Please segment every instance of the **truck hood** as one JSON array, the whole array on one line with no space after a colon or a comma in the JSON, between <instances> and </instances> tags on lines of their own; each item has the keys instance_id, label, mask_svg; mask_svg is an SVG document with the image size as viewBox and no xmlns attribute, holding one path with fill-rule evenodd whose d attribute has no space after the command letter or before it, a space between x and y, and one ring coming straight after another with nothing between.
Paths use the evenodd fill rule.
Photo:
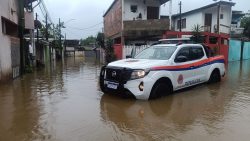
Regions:
<instances>
[{"instance_id":1,"label":"truck hood","mask_svg":"<svg viewBox=\"0 0 250 141\"><path fill-rule=\"evenodd\" d=\"M169 61L167 60L157 60L141 59L123 59L125 60L121 60L113 62L108 64L108 67L120 67L124 68L139 69L147 69L153 67L160 66L164 66L162 65L166 66L169 65Z\"/></svg>"}]
</instances>

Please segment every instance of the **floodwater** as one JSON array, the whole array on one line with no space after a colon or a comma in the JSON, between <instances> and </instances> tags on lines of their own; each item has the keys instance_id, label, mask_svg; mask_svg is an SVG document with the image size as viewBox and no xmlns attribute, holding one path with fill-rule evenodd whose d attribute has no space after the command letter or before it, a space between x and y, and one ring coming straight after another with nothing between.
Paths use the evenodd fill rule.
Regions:
<instances>
[{"instance_id":1,"label":"floodwater","mask_svg":"<svg viewBox=\"0 0 250 141\"><path fill-rule=\"evenodd\" d=\"M190 141L212 141L216 140L225 141L249 141L250 137L250 61L229 63L228 68L227 77L223 79L221 83L213 84L205 84L159 99L151 101L138 101L131 99L124 99L119 97L101 93L98 86L98 77L101 66L94 59L86 60L82 58L68 58L62 63L57 62L56 65L47 68L24 76L11 82L0 85L0 141L107 141L154 140L159 141L163 140Z\"/></svg>"}]
</instances>

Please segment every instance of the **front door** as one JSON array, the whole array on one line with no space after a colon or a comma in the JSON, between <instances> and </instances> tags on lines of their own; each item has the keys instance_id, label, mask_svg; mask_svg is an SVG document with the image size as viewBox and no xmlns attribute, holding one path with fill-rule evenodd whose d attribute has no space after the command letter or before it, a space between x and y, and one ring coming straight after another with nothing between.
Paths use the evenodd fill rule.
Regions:
<instances>
[{"instance_id":1,"label":"front door","mask_svg":"<svg viewBox=\"0 0 250 141\"><path fill-rule=\"evenodd\" d=\"M212 14L206 13L205 16L205 31L210 32L211 32L212 22Z\"/></svg>"},{"instance_id":2,"label":"front door","mask_svg":"<svg viewBox=\"0 0 250 141\"><path fill-rule=\"evenodd\" d=\"M159 7L147 7L147 19L159 19Z\"/></svg>"}]
</instances>

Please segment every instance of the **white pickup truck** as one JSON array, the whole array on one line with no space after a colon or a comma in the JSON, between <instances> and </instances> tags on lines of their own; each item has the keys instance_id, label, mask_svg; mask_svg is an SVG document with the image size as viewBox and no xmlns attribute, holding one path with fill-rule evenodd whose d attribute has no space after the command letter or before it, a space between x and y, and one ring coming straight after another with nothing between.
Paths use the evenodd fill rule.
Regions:
<instances>
[{"instance_id":1,"label":"white pickup truck","mask_svg":"<svg viewBox=\"0 0 250 141\"><path fill-rule=\"evenodd\" d=\"M145 100L152 99L166 95L178 90L192 86L202 83L209 82L219 82L225 74L225 60L223 56L211 56L208 48L203 46L199 44L159 44L150 47L144 50L137 55L132 59L126 59L110 63L106 66L102 67L100 74L100 86L101 90L105 93L113 93L121 95L129 95L134 97L137 99Z\"/></svg>"}]
</instances>

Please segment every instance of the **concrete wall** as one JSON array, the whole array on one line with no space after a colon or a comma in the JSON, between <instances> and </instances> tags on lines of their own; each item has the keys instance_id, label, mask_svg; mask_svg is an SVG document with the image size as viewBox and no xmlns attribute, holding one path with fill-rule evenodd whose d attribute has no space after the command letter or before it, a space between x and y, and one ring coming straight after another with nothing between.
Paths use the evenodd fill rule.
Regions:
<instances>
[{"instance_id":1,"label":"concrete wall","mask_svg":"<svg viewBox=\"0 0 250 141\"><path fill-rule=\"evenodd\" d=\"M11 13L11 9L14 11L18 11L17 7L18 5L17 0L0 0L0 39L0 81L3 80L10 79L12 76L12 71L11 52L11 37L7 35L5 35L2 31L2 21L1 17L3 17L17 24L18 23L18 19L17 12L15 12Z\"/></svg>"},{"instance_id":2,"label":"concrete wall","mask_svg":"<svg viewBox=\"0 0 250 141\"><path fill-rule=\"evenodd\" d=\"M146 0L146 4L143 3L144 0L124 0L124 10L123 12L124 16L124 20L123 18L124 21L136 19L139 15L140 12L142 15L142 20L146 20L147 18L147 7L149 6L156 7L160 7L160 5L161 5L159 1L151 0ZM136 13L131 12L131 5L137 5L138 9Z\"/></svg>"}]
</instances>

